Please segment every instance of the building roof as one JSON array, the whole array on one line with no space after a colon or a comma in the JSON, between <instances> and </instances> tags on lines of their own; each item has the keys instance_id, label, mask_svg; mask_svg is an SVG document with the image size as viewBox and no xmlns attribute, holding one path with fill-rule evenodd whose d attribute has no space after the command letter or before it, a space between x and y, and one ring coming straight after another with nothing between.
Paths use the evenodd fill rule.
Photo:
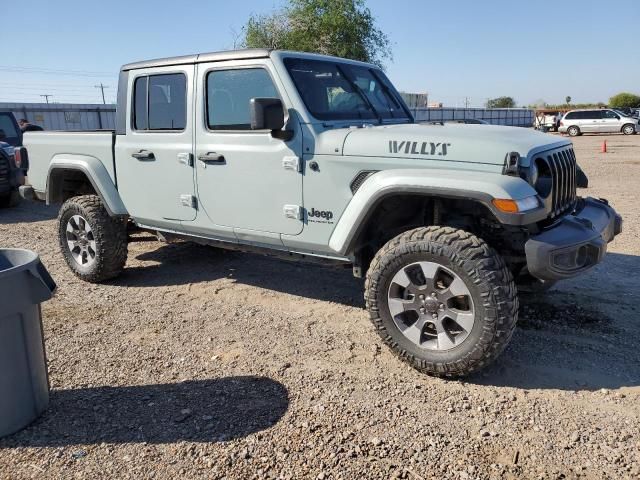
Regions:
<instances>
[{"instance_id":1,"label":"building roof","mask_svg":"<svg viewBox=\"0 0 640 480\"><path fill-rule=\"evenodd\" d=\"M259 49L250 49L234 50L204 53L181 56L161 58L130 63L122 66L121 71L153 67L180 65L207 62L223 61L228 60L243 59L264 58L268 57L271 51L270 49Z\"/></svg>"}]
</instances>

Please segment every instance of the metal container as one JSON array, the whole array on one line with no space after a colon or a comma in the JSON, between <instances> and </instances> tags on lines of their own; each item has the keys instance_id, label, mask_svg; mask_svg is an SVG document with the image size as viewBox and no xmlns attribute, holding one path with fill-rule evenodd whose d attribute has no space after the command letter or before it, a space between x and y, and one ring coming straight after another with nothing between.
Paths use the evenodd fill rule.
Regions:
<instances>
[{"instance_id":1,"label":"metal container","mask_svg":"<svg viewBox=\"0 0 640 480\"><path fill-rule=\"evenodd\" d=\"M49 386L42 326L40 303L51 298L56 285L35 252L19 249L0 249L0 437L11 434L25 427L39 416L47 407L49 399Z\"/></svg>"}]
</instances>

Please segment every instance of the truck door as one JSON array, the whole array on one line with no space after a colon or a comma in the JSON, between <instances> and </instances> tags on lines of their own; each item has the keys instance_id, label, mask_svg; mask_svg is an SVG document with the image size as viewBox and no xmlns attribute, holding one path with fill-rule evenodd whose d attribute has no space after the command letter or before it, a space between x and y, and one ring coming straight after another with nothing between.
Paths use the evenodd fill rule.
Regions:
<instances>
[{"instance_id":1,"label":"truck door","mask_svg":"<svg viewBox=\"0 0 640 480\"><path fill-rule=\"evenodd\" d=\"M138 223L155 226L174 224L182 220L193 220L196 216L195 191L193 164L193 125L192 110L194 65L175 66L133 70L129 73L126 135L117 135L115 151L118 190L130 214Z\"/></svg>"},{"instance_id":2,"label":"truck door","mask_svg":"<svg viewBox=\"0 0 640 480\"><path fill-rule=\"evenodd\" d=\"M196 109L196 142L195 163L199 208L207 215L214 231L216 225L231 227L238 233L259 232L294 235L302 232L302 175L301 171L302 137L299 126L289 119L287 128L297 128L291 140L275 139L270 130L250 130L250 99L280 97L286 109L290 104L269 61L253 60L245 65L234 62L218 62L197 64L197 93L199 100Z\"/></svg>"}]
</instances>

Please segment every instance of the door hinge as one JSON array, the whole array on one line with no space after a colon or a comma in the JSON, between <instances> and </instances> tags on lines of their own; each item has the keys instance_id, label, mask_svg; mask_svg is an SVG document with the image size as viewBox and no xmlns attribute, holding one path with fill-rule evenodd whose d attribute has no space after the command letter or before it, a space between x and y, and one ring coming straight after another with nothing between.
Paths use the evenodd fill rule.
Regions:
<instances>
[{"instance_id":1,"label":"door hinge","mask_svg":"<svg viewBox=\"0 0 640 480\"><path fill-rule=\"evenodd\" d=\"M302 171L302 161L300 157L294 156L287 156L282 159L282 164L284 169L291 170L301 173Z\"/></svg>"},{"instance_id":2,"label":"door hinge","mask_svg":"<svg viewBox=\"0 0 640 480\"><path fill-rule=\"evenodd\" d=\"M192 208L197 208L197 200L195 196L188 194L183 194L181 195L180 196L180 205Z\"/></svg>"},{"instance_id":3,"label":"door hinge","mask_svg":"<svg viewBox=\"0 0 640 480\"><path fill-rule=\"evenodd\" d=\"M193 155L190 153L179 153L177 154L178 162L181 164L193 167Z\"/></svg>"},{"instance_id":4,"label":"door hinge","mask_svg":"<svg viewBox=\"0 0 640 480\"><path fill-rule=\"evenodd\" d=\"M300 220L304 219L303 218L303 209L301 206L297 205L284 205L283 210L285 217Z\"/></svg>"}]
</instances>

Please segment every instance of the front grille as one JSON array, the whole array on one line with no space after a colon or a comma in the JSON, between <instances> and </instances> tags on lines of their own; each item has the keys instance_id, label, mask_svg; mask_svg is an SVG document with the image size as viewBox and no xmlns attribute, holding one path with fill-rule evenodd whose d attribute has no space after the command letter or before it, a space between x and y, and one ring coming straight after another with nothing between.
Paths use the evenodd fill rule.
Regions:
<instances>
[{"instance_id":1,"label":"front grille","mask_svg":"<svg viewBox=\"0 0 640 480\"><path fill-rule=\"evenodd\" d=\"M0 186L3 186L9 184L9 162L6 156L0 154Z\"/></svg>"},{"instance_id":2,"label":"front grille","mask_svg":"<svg viewBox=\"0 0 640 480\"><path fill-rule=\"evenodd\" d=\"M577 167L576 158L572 147L571 146L544 153L534 159L538 168L538 180L534 186L541 197L545 200L545 204L549 209L551 218L561 215L572 209L575 205L576 199L576 183Z\"/></svg>"}]
</instances>

